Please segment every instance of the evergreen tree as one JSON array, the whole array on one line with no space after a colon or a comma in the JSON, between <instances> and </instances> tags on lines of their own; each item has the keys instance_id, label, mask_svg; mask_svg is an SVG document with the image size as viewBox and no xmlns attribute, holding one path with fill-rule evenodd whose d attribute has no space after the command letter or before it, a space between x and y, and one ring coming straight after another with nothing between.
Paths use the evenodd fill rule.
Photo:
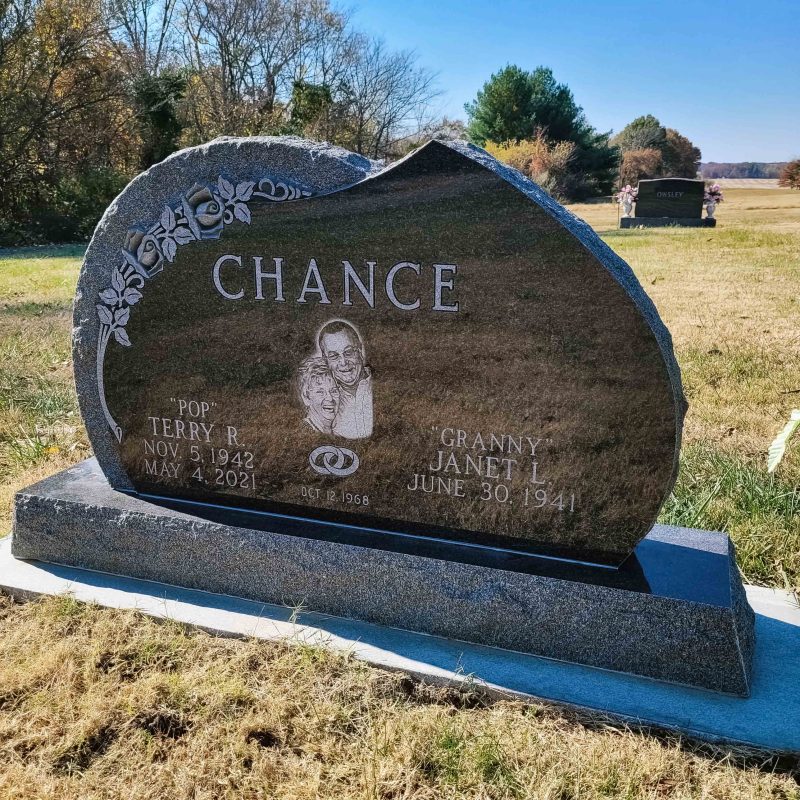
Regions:
<instances>
[{"instance_id":1,"label":"evergreen tree","mask_svg":"<svg viewBox=\"0 0 800 800\"><path fill-rule=\"evenodd\" d=\"M325 85L318 85L297 79L293 84L290 119L286 132L298 134L306 134L330 108L333 102L333 98L330 88Z\"/></svg>"},{"instance_id":2,"label":"evergreen tree","mask_svg":"<svg viewBox=\"0 0 800 800\"><path fill-rule=\"evenodd\" d=\"M534 96L530 74L511 64L493 75L478 93L475 102L464 104L469 118L468 135L471 141L482 146L487 141L498 143L509 141L519 141L533 136Z\"/></svg>"},{"instance_id":3,"label":"evergreen tree","mask_svg":"<svg viewBox=\"0 0 800 800\"><path fill-rule=\"evenodd\" d=\"M468 134L471 141L482 146L489 141L497 144L530 140L542 134L550 143L571 142L575 147L569 173L564 182L564 191L573 199L612 192L618 161L618 151L609 144L609 134L596 131L587 121L582 109L575 101L571 90L564 84L558 83L550 69L541 66L530 72L511 64L492 76L484 85L474 101L465 105L469 119Z\"/></svg>"},{"instance_id":4,"label":"evergreen tree","mask_svg":"<svg viewBox=\"0 0 800 800\"><path fill-rule=\"evenodd\" d=\"M662 151L666 138L666 130L657 118L650 114L638 117L624 127L622 131L614 137L613 142L623 153L634 150L655 149Z\"/></svg>"}]
</instances>

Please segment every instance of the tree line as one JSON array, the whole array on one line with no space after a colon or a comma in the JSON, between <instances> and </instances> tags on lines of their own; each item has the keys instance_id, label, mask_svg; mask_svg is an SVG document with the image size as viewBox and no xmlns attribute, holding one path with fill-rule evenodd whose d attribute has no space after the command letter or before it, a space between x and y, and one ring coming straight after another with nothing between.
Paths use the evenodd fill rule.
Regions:
<instances>
[{"instance_id":1,"label":"tree line","mask_svg":"<svg viewBox=\"0 0 800 800\"><path fill-rule=\"evenodd\" d=\"M545 66L529 71L510 65L492 75L466 109L469 123L436 119L433 110L438 93L435 75L420 64L414 52L390 50L382 41L358 31L348 14L326 0L0 0L0 246L87 239L105 207L134 175L178 149L222 136L297 134L333 143L372 158L392 159L407 152L432 133L471 140L527 174L559 200L574 200L609 194L624 184L662 175L696 177L701 155L692 142L651 115L636 118L616 135L593 128L571 90Z\"/></svg>"},{"instance_id":2,"label":"tree line","mask_svg":"<svg viewBox=\"0 0 800 800\"><path fill-rule=\"evenodd\" d=\"M431 106L437 94L434 74L419 64L414 52L390 50L384 43L357 30L346 12L334 8L328 0L0 0L0 244L67 240L88 236L104 207L132 176L178 149L220 136L298 134L329 141L375 159L402 153L408 134L423 131L432 124Z\"/></svg>"},{"instance_id":3,"label":"tree line","mask_svg":"<svg viewBox=\"0 0 800 800\"><path fill-rule=\"evenodd\" d=\"M613 137L611 132L599 132L591 126L567 85L557 82L550 68L539 67L530 72L511 64L490 77L473 102L464 106L469 118L467 132L470 139L525 173L558 199L577 200L593 196L610 194L614 189L629 184L635 185L640 179L667 176L696 178L702 153L690 140L674 129L665 127L653 115L639 116Z\"/></svg>"},{"instance_id":4,"label":"tree line","mask_svg":"<svg viewBox=\"0 0 800 800\"><path fill-rule=\"evenodd\" d=\"M738 179L773 179L780 178L782 172L786 166L787 162L708 162L701 165L701 172L704 178L711 179L727 178Z\"/></svg>"}]
</instances>

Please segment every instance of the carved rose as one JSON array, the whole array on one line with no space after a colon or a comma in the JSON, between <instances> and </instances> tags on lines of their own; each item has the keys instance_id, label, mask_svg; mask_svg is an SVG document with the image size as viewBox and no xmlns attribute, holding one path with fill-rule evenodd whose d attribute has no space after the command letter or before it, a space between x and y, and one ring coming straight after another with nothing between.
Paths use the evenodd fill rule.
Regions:
<instances>
[{"instance_id":1,"label":"carved rose","mask_svg":"<svg viewBox=\"0 0 800 800\"><path fill-rule=\"evenodd\" d=\"M130 229L127 233L123 250L127 261L145 278L150 277L159 272L163 267L163 255L157 239L152 235L138 229Z\"/></svg>"},{"instance_id":2,"label":"carved rose","mask_svg":"<svg viewBox=\"0 0 800 800\"><path fill-rule=\"evenodd\" d=\"M210 187L195 184L187 193L183 203L183 209L190 227L197 239L217 239L222 231L224 223L224 203L218 194Z\"/></svg>"}]
</instances>

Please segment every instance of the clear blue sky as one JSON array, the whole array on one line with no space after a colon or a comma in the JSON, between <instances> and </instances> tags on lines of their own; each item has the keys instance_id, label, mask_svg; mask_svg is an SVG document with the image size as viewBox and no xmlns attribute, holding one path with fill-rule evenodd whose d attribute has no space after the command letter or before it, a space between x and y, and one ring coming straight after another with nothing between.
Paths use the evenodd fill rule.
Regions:
<instances>
[{"instance_id":1,"label":"clear blue sky","mask_svg":"<svg viewBox=\"0 0 800 800\"><path fill-rule=\"evenodd\" d=\"M567 83L592 124L600 130L619 129L636 116L652 112L665 126L676 128L702 149L703 161L779 161L800 157L800 0L641 0L637 2L575 0L480 0L355 0L350 7L355 27L382 36L394 49L414 49L424 65L439 73L440 111L448 116L465 119L464 102L472 99L491 73L511 62L529 70L539 65L551 66L558 81Z\"/></svg>"}]
</instances>

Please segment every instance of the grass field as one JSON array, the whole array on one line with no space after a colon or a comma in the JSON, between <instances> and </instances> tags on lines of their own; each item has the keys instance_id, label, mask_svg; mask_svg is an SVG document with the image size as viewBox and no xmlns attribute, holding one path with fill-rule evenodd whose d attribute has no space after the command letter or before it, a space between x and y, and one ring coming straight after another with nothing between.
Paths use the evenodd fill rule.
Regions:
<instances>
[{"instance_id":1,"label":"grass field","mask_svg":"<svg viewBox=\"0 0 800 800\"><path fill-rule=\"evenodd\" d=\"M309 798L665 798L800 798L797 779L722 752L693 748L680 741L621 729L540 707L502 702L487 705L470 693L428 690L402 678L306 647L220 640L123 613L83 607L62 598L23 605L0 600L0 797ZM617 210L612 204L573 206L631 264L671 330L689 401L681 474L661 521L730 532L737 546L742 573L749 582L800 590L800 439L773 476L766 473L766 448L800 398L800 193L776 189L727 189L716 229L660 229L617 231ZM0 530L9 530L11 500L15 490L90 454L75 400L70 367L70 309L82 248L70 247L0 252Z\"/></svg>"}]
</instances>

